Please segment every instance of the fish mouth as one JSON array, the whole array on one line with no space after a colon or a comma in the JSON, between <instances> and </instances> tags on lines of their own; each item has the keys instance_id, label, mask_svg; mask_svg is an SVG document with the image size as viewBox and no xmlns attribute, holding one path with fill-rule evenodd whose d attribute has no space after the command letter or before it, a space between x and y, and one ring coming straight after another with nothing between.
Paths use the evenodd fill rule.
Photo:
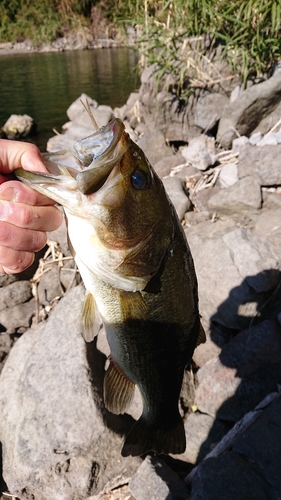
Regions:
<instances>
[{"instance_id":1,"label":"fish mouth","mask_svg":"<svg viewBox=\"0 0 281 500\"><path fill-rule=\"evenodd\" d=\"M127 134L124 132L125 126L121 120L114 118L108 125L98 130L95 134L75 143L74 148L79 158L83 163L86 168L76 176L76 180L79 190L86 195L91 194L97 191L103 186L110 174L113 168L125 153L128 148ZM99 153L95 156L95 152Z\"/></svg>"},{"instance_id":2,"label":"fish mouth","mask_svg":"<svg viewBox=\"0 0 281 500\"><path fill-rule=\"evenodd\" d=\"M65 197L64 192L73 193L77 189L84 195L92 194L98 191L105 183L113 169L127 150L129 145L128 140L128 135L125 131L125 127L122 121L117 118L113 118L106 126L102 127L93 134L81 140L77 141L74 145L75 154L67 151L63 151L51 153L46 153L42 155L44 164L50 173L33 172L21 169L16 169L14 173L19 180L52 198L61 204L65 204Z\"/></svg>"}]
</instances>

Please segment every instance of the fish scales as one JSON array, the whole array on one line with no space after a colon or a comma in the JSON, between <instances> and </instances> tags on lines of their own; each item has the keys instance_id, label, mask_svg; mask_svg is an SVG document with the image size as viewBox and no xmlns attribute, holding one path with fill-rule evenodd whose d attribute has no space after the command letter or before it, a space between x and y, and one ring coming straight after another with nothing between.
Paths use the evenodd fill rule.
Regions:
<instances>
[{"instance_id":1,"label":"fish scales","mask_svg":"<svg viewBox=\"0 0 281 500\"><path fill-rule=\"evenodd\" d=\"M132 402L135 384L139 387L143 402L143 411L141 417L133 426L125 440L121 455L141 455L149 451L157 453L181 453L185 451L186 442L183 422L179 412L179 399L185 366L190 362L195 346L206 339L199 319L197 283L193 260L180 222L161 182L140 148L130 139L121 120L113 119L109 124L75 144L76 155L67 151L45 154L45 164L51 174L43 174L19 170L15 171L18 178L36 190L50 197L63 205L67 222L70 248L79 268L86 290L85 301L82 314L85 340L90 342L98 332L100 325L104 323L110 350L110 364L105 375L104 386L104 396L105 406L114 413L125 413Z\"/></svg>"}]
</instances>

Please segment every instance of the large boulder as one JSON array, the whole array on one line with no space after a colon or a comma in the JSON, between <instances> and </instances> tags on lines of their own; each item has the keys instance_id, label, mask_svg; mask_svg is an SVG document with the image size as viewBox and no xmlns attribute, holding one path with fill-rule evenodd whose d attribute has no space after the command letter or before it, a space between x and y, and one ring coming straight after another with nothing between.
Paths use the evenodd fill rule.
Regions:
<instances>
[{"instance_id":1,"label":"large boulder","mask_svg":"<svg viewBox=\"0 0 281 500\"><path fill-rule=\"evenodd\" d=\"M231 328L238 329L246 328L254 316L262 309L261 316L265 315L271 304L267 301L278 285L280 278L281 264L280 249L269 242L264 238L253 233L249 230L236 226L232 219L228 219L215 222L207 221L202 223L198 226L191 226L185 230L194 260L199 286L199 300L201 314L205 317Z\"/></svg>"},{"instance_id":2,"label":"large boulder","mask_svg":"<svg viewBox=\"0 0 281 500\"><path fill-rule=\"evenodd\" d=\"M132 421L131 417L111 415L104 409L101 396L104 371L105 356L96 349L95 342L86 345L81 334L81 309L84 296L83 286L79 286L70 290L60 302L46 323L40 323L37 327L26 332L17 342L11 352L1 374L0 415L0 437L3 449L3 476L10 492L22 499L50 500L56 498L63 500L83 500L88 496L99 492L107 483L117 476L124 479L132 476L139 463L139 459L121 458L122 436Z\"/></svg>"},{"instance_id":3,"label":"large boulder","mask_svg":"<svg viewBox=\"0 0 281 500\"><path fill-rule=\"evenodd\" d=\"M233 139L239 134L249 136L257 127L264 117L274 111L280 102L281 96L281 72L278 72L267 80L261 83L252 86L239 94L239 96L235 101L225 105L223 111L219 124L217 138L223 148L231 148Z\"/></svg>"}]
</instances>

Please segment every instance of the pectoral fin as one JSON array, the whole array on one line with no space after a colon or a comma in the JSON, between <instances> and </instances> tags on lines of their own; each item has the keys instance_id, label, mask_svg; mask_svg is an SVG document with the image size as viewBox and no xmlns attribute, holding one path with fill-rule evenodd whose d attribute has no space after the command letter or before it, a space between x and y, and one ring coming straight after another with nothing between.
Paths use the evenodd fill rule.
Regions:
<instances>
[{"instance_id":1,"label":"pectoral fin","mask_svg":"<svg viewBox=\"0 0 281 500\"><path fill-rule=\"evenodd\" d=\"M203 327L200 321L199 334L197 340L196 347L202 343L205 343L206 341L206 335Z\"/></svg>"},{"instance_id":2,"label":"pectoral fin","mask_svg":"<svg viewBox=\"0 0 281 500\"><path fill-rule=\"evenodd\" d=\"M111 359L110 364L106 372L104 382L104 397L105 407L111 412L115 414L122 414L126 412L130 405L134 396L135 384L124 375L120 368L115 365Z\"/></svg>"},{"instance_id":3,"label":"pectoral fin","mask_svg":"<svg viewBox=\"0 0 281 500\"><path fill-rule=\"evenodd\" d=\"M131 318L138 319L146 319L148 314L146 304L142 296L141 292L137 291L138 292L132 292L121 290L119 290L119 298L121 306L122 314L124 321Z\"/></svg>"},{"instance_id":4,"label":"pectoral fin","mask_svg":"<svg viewBox=\"0 0 281 500\"><path fill-rule=\"evenodd\" d=\"M100 329L102 322L96 303L95 299L91 293L87 291L86 294L82 312L83 326L83 336L86 342L91 342L98 333Z\"/></svg>"}]
</instances>

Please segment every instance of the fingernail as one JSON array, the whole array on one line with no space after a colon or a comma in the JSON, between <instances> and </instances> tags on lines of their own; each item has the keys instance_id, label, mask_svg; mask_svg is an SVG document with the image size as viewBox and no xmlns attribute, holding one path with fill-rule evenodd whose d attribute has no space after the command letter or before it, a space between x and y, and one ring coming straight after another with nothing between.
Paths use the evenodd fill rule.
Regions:
<instances>
[{"instance_id":1,"label":"fingernail","mask_svg":"<svg viewBox=\"0 0 281 500\"><path fill-rule=\"evenodd\" d=\"M1 202L0 200L0 220L5 220L7 215L8 209L8 204L4 202Z\"/></svg>"},{"instance_id":2,"label":"fingernail","mask_svg":"<svg viewBox=\"0 0 281 500\"><path fill-rule=\"evenodd\" d=\"M13 187L6 187L8 188L2 187L0 191L0 199L8 201L15 202L17 201L19 195L19 191Z\"/></svg>"}]
</instances>

